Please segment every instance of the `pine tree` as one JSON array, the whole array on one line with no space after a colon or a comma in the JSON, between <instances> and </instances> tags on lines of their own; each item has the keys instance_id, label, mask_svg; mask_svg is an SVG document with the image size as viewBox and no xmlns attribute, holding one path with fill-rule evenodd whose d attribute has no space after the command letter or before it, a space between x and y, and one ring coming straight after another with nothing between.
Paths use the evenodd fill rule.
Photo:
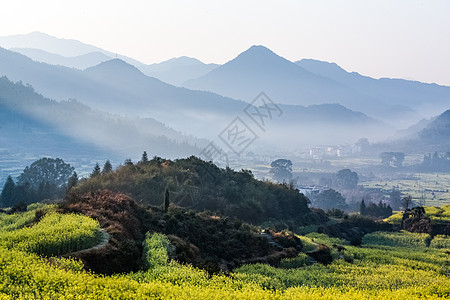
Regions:
<instances>
[{"instance_id":1,"label":"pine tree","mask_svg":"<svg viewBox=\"0 0 450 300\"><path fill-rule=\"evenodd\" d=\"M78 184L78 176L76 172L73 172L73 175L69 178L68 183L68 185L67 190L69 191L70 189Z\"/></svg>"},{"instance_id":2,"label":"pine tree","mask_svg":"<svg viewBox=\"0 0 450 300\"><path fill-rule=\"evenodd\" d=\"M142 156L141 161L143 163L147 163L148 161L148 157L146 151L144 151Z\"/></svg>"},{"instance_id":3,"label":"pine tree","mask_svg":"<svg viewBox=\"0 0 450 300\"><path fill-rule=\"evenodd\" d=\"M100 175L101 171L100 167L98 163L97 162L93 170L93 171L90 176L92 178L97 176Z\"/></svg>"},{"instance_id":4,"label":"pine tree","mask_svg":"<svg viewBox=\"0 0 450 300\"><path fill-rule=\"evenodd\" d=\"M107 160L104 165L103 168L102 173L106 173L104 174L111 172L112 170L112 165L110 161L108 160Z\"/></svg>"},{"instance_id":5,"label":"pine tree","mask_svg":"<svg viewBox=\"0 0 450 300\"><path fill-rule=\"evenodd\" d=\"M11 176L8 176L2 191L1 194L1 203L3 207L9 207L14 205L15 199L15 188L16 186Z\"/></svg>"},{"instance_id":6,"label":"pine tree","mask_svg":"<svg viewBox=\"0 0 450 300\"><path fill-rule=\"evenodd\" d=\"M169 207L170 202L169 191L166 187L165 193L164 204L164 211L167 212Z\"/></svg>"},{"instance_id":7,"label":"pine tree","mask_svg":"<svg viewBox=\"0 0 450 300\"><path fill-rule=\"evenodd\" d=\"M360 213L361 215L365 215L366 213L366 206L363 198L360 205Z\"/></svg>"}]
</instances>

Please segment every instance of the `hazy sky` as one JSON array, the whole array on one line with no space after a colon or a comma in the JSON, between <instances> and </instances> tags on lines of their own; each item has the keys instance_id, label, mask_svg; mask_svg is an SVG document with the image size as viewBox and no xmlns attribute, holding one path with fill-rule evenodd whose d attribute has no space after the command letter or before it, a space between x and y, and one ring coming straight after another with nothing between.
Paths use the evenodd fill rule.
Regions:
<instances>
[{"instance_id":1,"label":"hazy sky","mask_svg":"<svg viewBox=\"0 0 450 300\"><path fill-rule=\"evenodd\" d=\"M209 0L187 1L151 1L147 0L107 1L85 0L72 1L64 0L11 0L2 2L0 8L0 36L40 31L62 38L71 38L150 63L184 55L198 58L205 62L224 63L254 44L262 44L284 57L293 61L305 58L311 58L335 62L348 70L376 77L398 77L450 85L450 0L356 0L344 1L330 0L290 1L213 1Z\"/></svg>"}]
</instances>

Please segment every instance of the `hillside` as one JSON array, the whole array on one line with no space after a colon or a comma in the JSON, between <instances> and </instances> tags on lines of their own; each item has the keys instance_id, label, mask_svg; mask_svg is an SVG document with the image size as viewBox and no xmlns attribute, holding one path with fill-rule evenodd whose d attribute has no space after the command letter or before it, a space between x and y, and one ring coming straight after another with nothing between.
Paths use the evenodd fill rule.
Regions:
<instances>
[{"instance_id":1,"label":"hillside","mask_svg":"<svg viewBox=\"0 0 450 300\"><path fill-rule=\"evenodd\" d=\"M431 238L426 234L403 232L377 232L364 236L363 247L350 246L343 240L316 233L296 237L304 244L296 257L283 259L273 266L259 263L251 264L213 274L189 265L181 264L175 254L184 253L197 255L204 252L181 238L150 231L145 236L141 253L135 252L137 246L128 242L119 247L115 242L115 236L110 239L111 246L90 252L91 257L103 258L96 262L113 267L128 262L111 255L114 250L131 256L134 252L141 263L139 272L120 273L110 276L85 270L87 259L67 258L71 253L61 256L39 256L41 249L53 254L88 246L92 239L89 234L97 232L99 224L118 236L128 230L128 234L139 233L134 226L147 215L150 222L154 215L159 224L173 224L175 228L183 229L179 222L185 225L198 225L199 237L212 237L211 232L225 234L223 240L209 244L211 249L223 249L220 241L227 241L229 249L239 250L242 256L268 242L266 237L258 236L244 224L238 226L234 221L222 219L209 215L200 215L175 209L162 213L141 209L126 196L104 192L91 194L76 202L69 201L66 206L96 214L100 221L81 215L54 213L54 209L43 206L28 207L28 212L6 215L0 212L0 269L5 283L0 289L0 296L7 298L69 298L96 299L105 297L111 299L193 299L235 298L242 299L358 299L362 297L398 299L427 297L434 299L446 299L449 293L448 264L449 237L437 236L432 239L428 247L426 241ZM319 252L335 259L326 264L320 264L310 258ZM271 234L278 242L283 233ZM11 238L18 242L13 248L9 242ZM141 220L131 217L141 215ZM127 268L133 267L131 259ZM56 232L65 232L60 237Z\"/></svg>"},{"instance_id":2,"label":"hillside","mask_svg":"<svg viewBox=\"0 0 450 300\"><path fill-rule=\"evenodd\" d=\"M450 110L447 110L441 114L423 129L419 133L420 140L424 140L434 144L445 144L441 146L449 146L450 140Z\"/></svg>"},{"instance_id":3,"label":"hillside","mask_svg":"<svg viewBox=\"0 0 450 300\"><path fill-rule=\"evenodd\" d=\"M201 151L192 144L201 144L206 142L192 137L188 137L165 126L161 123L151 118L141 119L121 117L116 116L94 110L76 101L57 102L43 97L35 92L32 87L10 82L7 78L3 77L0 81L0 151L2 157L0 161L0 183L3 183L8 175L17 175L26 165L37 157L45 156L62 157L76 166L85 165L91 165L91 161L102 159L123 160L124 155L131 155L138 158L144 149L151 155L167 155L173 157L196 154Z\"/></svg>"},{"instance_id":4,"label":"hillside","mask_svg":"<svg viewBox=\"0 0 450 300\"><path fill-rule=\"evenodd\" d=\"M152 205L161 205L166 187L170 192L170 202L182 207L199 211L208 210L229 216L236 217L244 221L255 224L260 224L266 222L283 228L287 227L292 229L296 227L316 222L317 216L310 211L307 205L309 200L296 190L283 185L275 184L256 180L250 171L244 170L237 172L229 168L221 169L209 162L203 161L193 156L188 158L172 161L156 157L148 162L140 162L136 164L128 164L111 173L101 175L81 182L73 191L79 194L83 194L102 189L107 189L115 192L127 194L141 203Z\"/></svg>"}]
</instances>

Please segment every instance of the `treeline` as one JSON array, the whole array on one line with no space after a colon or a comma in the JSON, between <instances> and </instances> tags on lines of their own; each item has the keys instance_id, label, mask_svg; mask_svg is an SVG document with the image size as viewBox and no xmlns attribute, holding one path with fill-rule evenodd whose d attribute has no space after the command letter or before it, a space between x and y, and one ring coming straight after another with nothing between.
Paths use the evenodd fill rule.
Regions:
<instances>
[{"instance_id":1,"label":"treeline","mask_svg":"<svg viewBox=\"0 0 450 300\"><path fill-rule=\"evenodd\" d=\"M440 154L437 152L432 153L434 154L430 154L424 155L423 162L415 167L419 171L430 171L449 172L450 170L450 151L445 152L447 153Z\"/></svg>"},{"instance_id":2,"label":"treeline","mask_svg":"<svg viewBox=\"0 0 450 300\"><path fill-rule=\"evenodd\" d=\"M366 206L365 202L363 199L360 204L360 214L362 215L375 217L380 218L386 218L390 216L391 216L393 211L391 206L381 202L381 200L378 204L372 203L368 203L370 204Z\"/></svg>"},{"instance_id":3,"label":"treeline","mask_svg":"<svg viewBox=\"0 0 450 300\"><path fill-rule=\"evenodd\" d=\"M59 199L63 198L68 189L72 186L77 185L78 177L73 167L66 163L60 158L43 158L36 161L26 168L17 179L17 183L10 175L7 179L0 195L0 207L11 207L38 202L47 199Z\"/></svg>"}]
</instances>

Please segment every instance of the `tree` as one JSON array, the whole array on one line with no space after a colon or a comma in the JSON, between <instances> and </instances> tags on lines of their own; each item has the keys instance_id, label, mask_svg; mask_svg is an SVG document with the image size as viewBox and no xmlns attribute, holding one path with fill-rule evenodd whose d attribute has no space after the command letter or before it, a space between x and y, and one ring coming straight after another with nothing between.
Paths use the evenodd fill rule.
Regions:
<instances>
[{"instance_id":1,"label":"tree","mask_svg":"<svg viewBox=\"0 0 450 300\"><path fill-rule=\"evenodd\" d=\"M338 187L348 189L352 189L356 187L358 183L358 176L356 172L353 172L349 169L344 169L337 172L335 178L335 185Z\"/></svg>"},{"instance_id":2,"label":"tree","mask_svg":"<svg viewBox=\"0 0 450 300\"><path fill-rule=\"evenodd\" d=\"M408 210L409 206L412 202L412 197L409 195L403 198L402 199L402 205L404 209L404 210Z\"/></svg>"},{"instance_id":3,"label":"tree","mask_svg":"<svg viewBox=\"0 0 450 300\"><path fill-rule=\"evenodd\" d=\"M141 162L143 163L147 163L149 161L148 158L146 151L144 151L142 155Z\"/></svg>"},{"instance_id":4,"label":"tree","mask_svg":"<svg viewBox=\"0 0 450 300\"><path fill-rule=\"evenodd\" d=\"M271 168L270 173L272 173L275 180L279 182L283 182L290 181L292 178L292 163L290 160L284 159L277 159L271 163Z\"/></svg>"},{"instance_id":5,"label":"tree","mask_svg":"<svg viewBox=\"0 0 450 300\"><path fill-rule=\"evenodd\" d=\"M361 215L365 215L366 213L366 206L363 198L360 205L360 213Z\"/></svg>"},{"instance_id":6,"label":"tree","mask_svg":"<svg viewBox=\"0 0 450 300\"><path fill-rule=\"evenodd\" d=\"M399 167L401 167L403 163L405 158L405 154L402 152L394 152L393 154L394 160L393 162L394 166Z\"/></svg>"},{"instance_id":7,"label":"tree","mask_svg":"<svg viewBox=\"0 0 450 300\"><path fill-rule=\"evenodd\" d=\"M344 209L348 208L347 207L347 203L346 205L345 199L340 193L332 189L328 189L324 191L323 191L316 196L313 202L314 206L325 210L329 210L333 208Z\"/></svg>"},{"instance_id":8,"label":"tree","mask_svg":"<svg viewBox=\"0 0 450 300\"><path fill-rule=\"evenodd\" d=\"M397 189L394 186L390 195L390 203L391 207L395 210L399 210L402 205L401 196L401 192Z\"/></svg>"},{"instance_id":9,"label":"tree","mask_svg":"<svg viewBox=\"0 0 450 300\"><path fill-rule=\"evenodd\" d=\"M167 212L169 207L170 201L170 197L168 188L167 187L165 191L164 204L164 211Z\"/></svg>"},{"instance_id":10,"label":"tree","mask_svg":"<svg viewBox=\"0 0 450 300\"><path fill-rule=\"evenodd\" d=\"M1 198L1 206L4 207L9 207L14 205L15 203L15 190L16 186L11 176L8 176L0 196Z\"/></svg>"},{"instance_id":11,"label":"tree","mask_svg":"<svg viewBox=\"0 0 450 300\"><path fill-rule=\"evenodd\" d=\"M90 176L91 178L99 176L101 174L101 170L99 165L97 162L93 170L93 171Z\"/></svg>"},{"instance_id":12,"label":"tree","mask_svg":"<svg viewBox=\"0 0 450 300\"><path fill-rule=\"evenodd\" d=\"M366 138L360 138L356 143L355 145L358 151L362 154L366 153L367 151L370 146L369 140Z\"/></svg>"},{"instance_id":13,"label":"tree","mask_svg":"<svg viewBox=\"0 0 450 300\"><path fill-rule=\"evenodd\" d=\"M389 166L391 162L393 159L394 153L392 152L382 152L379 157L382 159L381 163L386 166Z\"/></svg>"},{"instance_id":14,"label":"tree","mask_svg":"<svg viewBox=\"0 0 450 300\"><path fill-rule=\"evenodd\" d=\"M112 165L110 161L108 160L107 160L104 165L103 168L102 173L106 174L107 173L111 172L113 168L112 169Z\"/></svg>"},{"instance_id":15,"label":"tree","mask_svg":"<svg viewBox=\"0 0 450 300\"><path fill-rule=\"evenodd\" d=\"M73 173L74 169L70 164L66 164L62 159L58 158L55 159L51 158L43 158L34 162L29 166L25 168L23 172L18 178L18 185L23 185L28 182L31 188L37 188L41 182L48 182L55 185L60 188L66 184L69 178Z\"/></svg>"},{"instance_id":16,"label":"tree","mask_svg":"<svg viewBox=\"0 0 450 300\"><path fill-rule=\"evenodd\" d=\"M78 176L76 172L73 172L72 176L69 178L68 183L67 191L68 191L73 187L75 187L78 183Z\"/></svg>"}]
</instances>

